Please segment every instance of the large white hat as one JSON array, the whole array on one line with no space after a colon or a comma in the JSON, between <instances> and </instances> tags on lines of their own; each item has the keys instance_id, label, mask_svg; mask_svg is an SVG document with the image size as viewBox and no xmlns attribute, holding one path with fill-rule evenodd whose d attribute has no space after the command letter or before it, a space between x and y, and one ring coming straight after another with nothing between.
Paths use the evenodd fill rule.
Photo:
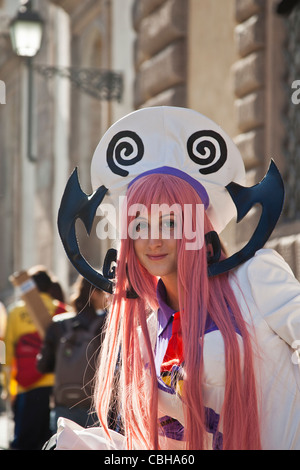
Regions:
<instances>
[{"instance_id":1,"label":"large white hat","mask_svg":"<svg viewBox=\"0 0 300 470\"><path fill-rule=\"evenodd\" d=\"M147 173L167 173L174 174L188 181L200 195L208 215L216 231L221 232L232 218L237 215L237 223L247 214L254 204L260 204L262 208L260 220L249 242L236 253L225 259L219 260L215 257L209 260L208 272L209 276L215 276L231 270L252 257L258 249L262 248L270 236L280 216L284 200L284 188L283 181L275 163L271 161L268 172L261 182L251 187L244 187L245 171L242 158L237 148L225 132L211 120L196 112L187 109L171 107L155 107L142 109L122 118L107 131L101 140L94 154L91 168L94 193L87 196L80 187L76 168L72 173L67 183L62 199L58 215L58 229L66 252L70 260L79 273L97 287L108 292L113 292L114 286L113 280L115 273L111 265L118 257L115 249L108 250L103 267L103 275L90 266L80 251L76 235L76 221L79 217L84 224L89 235L97 208L102 209L106 202L113 205L117 213L120 206L119 199L125 196L128 187L136 179ZM217 234L212 231L216 244L218 249Z\"/></svg>"},{"instance_id":2,"label":"large white hat","mask_svg":"<svg viewBox=\"0 0 300 470\"><path fill-rule=\"evenodd\" d=\"M98 144L93 157L91 168L92 184L94 191L102 185L109 189L104 202L114 205L117 211L119 204L119 198L125 195L129 184L137 177L144 173L166 167L171 167L173 173L178 170L178 177L183 172L193 178L204 186L209 196L209 202L207 213L216 231L220 233L236 214L236 208L225 186L232 182L244 184L245 180L245 171L243 161L239 151L231 139L218 125L198 112L183 108L162 106L146 108L133 112L118 121L108 129Z\"/></svg>"}]
</instances>

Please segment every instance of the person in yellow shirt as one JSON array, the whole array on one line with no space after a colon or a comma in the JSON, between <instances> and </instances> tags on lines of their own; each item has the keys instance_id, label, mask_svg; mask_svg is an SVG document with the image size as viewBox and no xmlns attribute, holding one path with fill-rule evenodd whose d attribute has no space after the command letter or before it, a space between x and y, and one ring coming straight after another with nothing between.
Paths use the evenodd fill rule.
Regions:
<instances>
[{"instance_id":1,"label":"person in yellow shirt","mask_svg":"<svg viewBox=\"0 0 300 470\"><path fill-rule=\"evenodd\" d=\"M7 327L5 336L6 358L5 368L7 393L10 394L10 385L13 378L16 383L16 396L12 397L12 407L14 415L14 437L10 447L17 450L39 450L51 435L49 424L50 408L50 397L54 380L53 374L40 374L36 367L36 357L41 346L41 339L24 301L20 300L8 309ZM52 295L53 281L45 269L41 266L32 268L28 273L34 281L40 293L41 297L51 316L67 311L67 307L62 298L54 299Z\"/></svg>"}]
</instances>

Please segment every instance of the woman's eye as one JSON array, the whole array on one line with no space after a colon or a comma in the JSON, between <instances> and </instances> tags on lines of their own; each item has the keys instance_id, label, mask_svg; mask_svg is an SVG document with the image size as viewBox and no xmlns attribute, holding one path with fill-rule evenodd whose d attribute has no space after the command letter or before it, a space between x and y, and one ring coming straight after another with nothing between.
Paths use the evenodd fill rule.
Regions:
<instances>
[{"instance_id":1,"label":"woman's eye","mask_svg":"<svg viewBox=\"0 0 300 470\"><path fill-rule=\"evenodd\" d=\"M136 232L139 232L144 231L148 229L148 223L146 222L138 222L136 226Z\"/></svg>"},{"instance_id":2,"label":"woman's eye","mask_svg":"<svg viewBox=\"0 0 300 470\"><path fill-rule=\"evenodd\" d=\"M176 225L175 220L171 219L167 220L165 220L162 225L163 228L168 229L174 229Z\"/></svg>"}]
</instances>

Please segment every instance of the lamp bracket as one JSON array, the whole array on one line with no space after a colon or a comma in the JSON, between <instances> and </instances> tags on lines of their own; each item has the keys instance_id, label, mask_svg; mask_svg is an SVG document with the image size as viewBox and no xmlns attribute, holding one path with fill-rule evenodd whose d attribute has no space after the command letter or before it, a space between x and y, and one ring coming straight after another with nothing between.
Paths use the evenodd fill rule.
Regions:
<instances>
[{"instance_id":1,"label":"lamp bracket","mask_svg":"<svg viewBox=\"0 0 300 470\"><path fill-rule=\"evenodd\" d=\"M105 100L110 101L115 100L119 102L121 101L123 92L123 76L121 73L108 70L93 68L67 67L47 66L48 65L32 64L33 69L42 75L47 78L53 78L53 76L57 75L61 77L67 78L76 86L91 96L99 100Z\"/></svg>"}]
</instances>

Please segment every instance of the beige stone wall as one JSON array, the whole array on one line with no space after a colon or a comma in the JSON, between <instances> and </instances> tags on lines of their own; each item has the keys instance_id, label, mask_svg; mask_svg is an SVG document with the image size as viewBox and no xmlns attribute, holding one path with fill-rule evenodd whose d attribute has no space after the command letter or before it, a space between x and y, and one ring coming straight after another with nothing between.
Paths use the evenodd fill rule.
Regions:
<instances>
[{"instance_id":1,"label":"beige stone wall","mask_svg":"<svg viewBox=\"0 0 300 470\"><path fill-rule=\"evenodd\" d=\"M187 55L188 62L187 69L187 106L204 114L216 122L234 139L238 132L235 105L234 77L232 69L238 57L236 49L234 33L235 24L235 0L230 0L189 0ZM234 251L237 243L236 223L229 224L222 234L223 241L229 253Z\"/></svg>"},{"instance_id":2,"label":"beige stone wall","mask_svg":"<svg viewBox=\"0 0 300 470\"><path fill-rule=\"evenodd\" d=\"M2 301L11 291L11 286L8 280L8 274L14 270L15 262L21 259L21 221L20 206L22 199L21 195L22 189L21 169L19 165L19 157L21 150L19 135L20 135L20 127L18 121L18 116L21 106L20 96L18 92L20 84L21 70L18 58L9 59L9 45L3 35L0 39L1 43L0 47L2 52L1 56L0 77L6 84L6 104L0 104L0 183L1 187L0 192L0 219L1 223L0 246L0 257L1 261L0 278L0 291Z\"/></svg>"},{"instance_id":3,"label":"beige stone wall","mask_svg":"<svg viewBox=\"0 0 300 470\"><path fill-rule=\"evenodd\" d=\"M110 2L102 1L75 2L61 1L53 2L62 8L69 14L70 32L70 62L72 66L84 69L94 68L101 70L111 70L111 7ZM97 100L75 87L71 87L69 134L69 149L68 158L69 174L77 166L81 186L83 191L89 195L92 191L90 173L91 160L95 149L101 137L111 122L111 102ZM107 241L100 241L96 235L97 217L94 226L89 237L82 223L78 222L76 226L78 240L81 251L90 264L97 269L101 268L104 256L107 250ZM70 277L73 282L78 274L70 265Z\"/></svg>"},{"instance_id":4,"label":"beige stone wall","mask_svg":"<svg viewBox=\"0 0 300 470\"><path fill-rule=\"evenodd\" d=\"M238 58L233 68L234 88L236 97L235 102L238 132L236 140L244 159L248 174L248 185L256 183L265 175L272 157L284 176L285 166L284 148L283 144L285 135L284 114L287 97L285 93L285 63L284 58L285 36L286 32L283 23L283 19L276 14L275 9L277 2L273 0L264 1L256 0L236 1L235 12L236 21L235 34L235 40ZM287 224L281 218L268 244L282 254L298 276L299 271L298 259L295 236L296 224ZM260 214L260 209L253 211L243 222L238 231L237 240L241 244L250 237Z\"/></svg>"},{"instance_id":5,"label":"beige stone wall","mask_svg":"<svg viewBox=\"0 0 300 470\"><path fill-rule=\"evenodd\" d=\"M283 128L281 120L282 102L282 90L283 60L282 52L283 40L282 21L275 13L276 2L269 0L265 2L257 0L244 0L236 3L235 15L237 24L235 28L235 40L238 58L233 68L236 112L238 131L237 142L244 157L246 168L250 170L255 169L253 173L257 176L263 176L272 155L277 164L282 167L281 145Z\"/></svg>"},{"instance_id":6,"label":"beige stone wall","mask_svg":"<svg viewBox=\"0 0 300 470\"><path fill-rule=\"evenodd\" d=\"M189 0L188 41L187 55L188 61L188 78L187 82L188 94L187 106L206 115L218 123L233 138L237 133L234 104L234 89L231 69L237 58L234 37L235 18L234 13L235 4L234 0Z\"/></svg>"},{"instance_id":7,"label":"beige stone wall","mask_svg":"<svg viewBox=\"0 0 300 470\"><path fill-rule=\"evenodd\" d=\"M166 105L186 106L186 44L187 10L186 3L181 0L135 0L133 11L133 24L137 34L135 48L135 62L136 74L134 108L145 106Z\"/></svg>"},{"instance_id":8,"label":"beige stone wall","mask_svg":"<svg viewBox=\"0 0 300 470\"><path fill-rule=\"evenodd\" d=\"M15 56L12 51L6 23L0 17L0 78L7 83L7 103L0 108L1 129L0 136L2 192L0 196L0 217L5 221L0 240L0 254L2 261L0 280L0 298L6 298L13 292L7 277L14 271L27 268L36 263L43 263L56 274L66 287L72 279L77 276L70 264L63 249L57 230L57 213L63 191L68 177L75 166L79 167L81 181L84 192L90 193L90 163L93 152L102 134L110 123L109 104L98 101L73 88L68 80L56 75L46 77L34 70L33 133L33 152L38 158L36 163L29 162L27 155L27 72L23 59ZM107 1L67 2L40 0L37 8L45 22L42 48L33 63L58 67L77 66L110 69L110 5ZM85 232L79 230L80 245L87 258L92 259L94 266L101 267L100 255L103 250L95 236L88 238ZM16 12L15 8L5 13L11 18Z\"/></svg>"},{"instance_id":9,"label":"beige stone wall","mask_svg":"<svg viewBox=\"0 0 300 470\"><path fill-rule=\"evenodd\" d=\"M9 21L16 12L19 3L5 2L3 9L7 4L9 8L1 11L7 21L1 22L0 41L1 45L0 78L6 82L6 104L2 106L0 111L1 127L1 169L4 193L0 201L0 211L2 227L2 235L0 253L2 264L0 284L1 296L9 296L12 291L12 287L7 279L14 270L26 269L37 263L45 264L49 269L53 269L53 240L55 236L52 223L53 205L52 197L53 179L52 143L53 133L53 123L51 109L49 105L52 95L52 87L33 73L33 101L32 152L37 158L37 163L29 162L27 145L28 137L28 96L27 92L28 80L28 72L25 60L15 56L11 46L8 27ZM50 46L45 36L38 59L42 62L47 60ZM44 0L41 4L41 13L47 20L49 12L48 6Z\"/></svg>"},{"instance_id":10,"label":"beige stone wall","mask_svg":"<svg viewBox=\"0 0 300 470\"><path fill-rule=\"evenodd\" d=\"M2 16L4 6L9 5L8 15L14 15L16 0L0 2L0 79L6 82L6 105L0 105L1 126L0 131L0 216L5 222L0 238L0 254L3 269L0 274L0 292L7 292L10 288L7 279L12 270L25 267L24 262L44 262L51 268L60 266L59 242L56 230L56 214L60 193L63 189L62 180L78 165L83 189L87 192L91 191L89 170L91 156L101 135L114 120L135 108L157 105L188 106L205 114L220 124L238 144L246 164L248 184L257 183L265 173L272 156L284 175L286 167L284 144L287 133L285 125L287 102L285 68L286 31L283 19L274 13L277 0L89 0L40 0L36 2L46 24L43 46L35 62L51 65L76 65L82 67L94 66L113 69L119 65L126 81L126 98L119 104L99 102L75 89L58 77L47 79L35 73L35 100L34 149L39 157L38 163L33 165L26 160L26 69L22 60L12 55L7 26L7 18ZM300 278L299 222L281 219L269 244L281 252ZM255 211L236 228L235 222L223 233L230 252L234 250L251 237L259 212ZM96 238L88 239L83 231L81 240L83 250L93 265L101 265L101 258L106 249ZM69 40L69 54L62 52ZM127 20L122 24L123 14Z\"/></svg>"},{"instance_id":11,"label":"beige stone wall","mask_svg":"<svg viewBox=\"0 0 300 470\"><path fill-rule=\"evenodd\" d=\"M286 37L289 33L285 28L283 18L276 14L277 0L225 0L221 2L217 0L189 0L187 86L188 106L204 113L219 123L237 143L243 157L247 171L247 184L252 185L259 182L266 172L273 157L284 178L287 160L285 156L284 145L287 130L285 111L289 97L286 93L286 66L285 57ZM299 252L299 221L287 222L282 216L268 244L282 254L299 278L300 275ZM244 220L237 225L233 221L222 234L229 252L234 251L249 240L260 217L260 208L254 208Z\"/></svg>"}]
</instances>

